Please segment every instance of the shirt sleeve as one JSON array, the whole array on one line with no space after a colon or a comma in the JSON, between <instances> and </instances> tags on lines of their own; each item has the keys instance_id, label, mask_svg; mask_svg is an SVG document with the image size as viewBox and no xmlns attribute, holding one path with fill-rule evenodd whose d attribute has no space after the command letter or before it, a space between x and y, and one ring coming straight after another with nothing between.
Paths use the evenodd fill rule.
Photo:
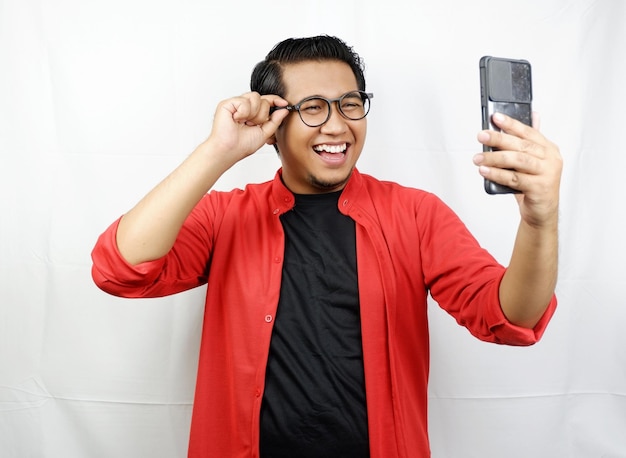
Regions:
<instances>
[{"instance_id":1,"label":"shirt sleeve","mask_svg":"<svg viewBox=\"0 0 626 458\"><path fill-rule=\"evenodd\" d=\"M503 344L521 346L527 346L532 345L540 340L547 326L555 311L557 304L557 297L553 295L543 315L536 325L532 328L527 328L516 325L510 322L506 317L502 309L499 299L499 281L498 288L494 289L495 297L484 306L485 322L489 324L489 335L481 340Z\"/></svg>"},{"instance_id":2,"label":"shirt sleeve","mask_svg":"<svg viewBox=\"0 0 626 458\"><path fill-rule=\"evenodd\" d=\"M147 286L151 285L155 282L164 263L164 258L135 265L132 265L125 260L119 251L116 241L116 236L120 218L110 225L98 239L91 254L92 260L92 277L97 287L110 294L122 297L145 297L149 295Z\"/></svg>"},{"instance_id":3,"label":"shirt sleeve","mask_svg":"<svg viewBox=\"0 0 626 458\"><path fill-rule=\"evenodd\" d=\"M502 310L499 298L499 288L505 269L487 251L483 249L454 212L435 196L431 195L429 201L421 213L424 217L421 227L421 248L424 265L425 281L435 301L472 334L481 340L501 344L525 346L534 344L540 339L555 310L557 302L554 295L541 319L533 329L518 326L508 321Z\"/></svg>"},{"instance_id":4,"label":"shirt sleeve","mask_svg":"<svg viewBox=\"0 0 626 458\"><path fill-rule=\"evenodd\" d=\"M178 235L173 247L168 254L159 259L134 265L127 262L119 251L116 240L117 229L121 218L115 221L98 239L92 252L92 277L96 285L105 292L116 296L132 298L160 297L177 293L205 284L208 276L210 254L212 249L212 239L214 215L214 207L207 195L194 209L185 222Z\"/></svg>"}]
</instances>

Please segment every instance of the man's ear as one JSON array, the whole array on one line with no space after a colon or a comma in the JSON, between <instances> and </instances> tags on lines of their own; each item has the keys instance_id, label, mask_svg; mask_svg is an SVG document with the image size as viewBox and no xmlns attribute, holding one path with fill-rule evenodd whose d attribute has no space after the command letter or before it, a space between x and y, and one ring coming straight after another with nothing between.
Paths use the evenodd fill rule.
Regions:
<instances>
[{"instance_id":1,"label":"man's ear","mask_svg":"<svg viewBox=\"0 0 626 458\"><path fill-rule=\"evenodd\" d=\"M280 154L279 151L275 135L272 135L271 137L266 140L266 144L269 145L273 145L277 153Z\"/></svg>"}]
</instances>

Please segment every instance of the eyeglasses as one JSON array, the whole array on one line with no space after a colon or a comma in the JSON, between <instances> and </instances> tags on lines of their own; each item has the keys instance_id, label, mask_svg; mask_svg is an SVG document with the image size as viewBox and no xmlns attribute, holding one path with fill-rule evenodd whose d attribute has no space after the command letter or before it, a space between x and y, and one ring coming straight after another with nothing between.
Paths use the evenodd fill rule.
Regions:
<instances>
[{"instance_id":1,"label":"eyeglasses","mask_svg":"<svg viewBox=\"0 0 626 458\"><path fill-rule=\"evenodd\" d=\"M353 91L345 94L338 98L330 99L318 96L307 97L295 105L291 105L283 107L273 107L271 112L281 109L286 109L291 112L297 111L303 123L310 127L318 127L324 124L330 119L331 113L331 104L336 102L339 113L347 119L356 121L365 118L369 112L370 108L370 99L373 98L373 93L367 93L363 91Z\"/></svg>"}]
</instances>

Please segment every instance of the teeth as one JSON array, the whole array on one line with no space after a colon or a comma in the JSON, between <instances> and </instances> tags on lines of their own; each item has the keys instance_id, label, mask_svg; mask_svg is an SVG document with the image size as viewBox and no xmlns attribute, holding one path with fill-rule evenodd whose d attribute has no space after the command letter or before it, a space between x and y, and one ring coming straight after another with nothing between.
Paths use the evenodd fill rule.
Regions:
<instances>
[{"instance_id":1,"label":"teeth","mask_svg":"<svg viewBox=\"0 0 626 458\"><path fill-rule=\"evenodd\" d=\"M319 145L314 146L314 150L317 152L339 153L344 153L347 148L346 144L345 143L341 145L329 145L325 144Z\"/></svg>"}]
</instances>

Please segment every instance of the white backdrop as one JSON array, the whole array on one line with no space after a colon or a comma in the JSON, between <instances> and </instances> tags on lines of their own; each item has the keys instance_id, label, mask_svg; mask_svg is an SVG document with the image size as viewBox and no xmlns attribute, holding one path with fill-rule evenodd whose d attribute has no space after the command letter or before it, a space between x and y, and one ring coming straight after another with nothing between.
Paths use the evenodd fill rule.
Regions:
<instances>
[{"instance_id":1,"label":"white backdrop","mask_svg":"<svg viewBox=\"0 0 626 458\"><path fill-rule=\"evenodd\" d=\"M622 195L626 157L623 138L626 121L626 2L619 0L537 0L522 2L499 0L272 1L140 0L0 0L0 457L184 457L186 449L196 371L204 291L200 289L160 300L122 300L99 292L90 279L90 251L99 233L170 171L207 136L217 101L247 91L251 68L282 38L326 33L341 36L366 59L368 90L374 92L368 140L359 165L363 172L435 192L457 211L482 244L506 264L519 216L512 196L487 196L470 158L481 148L474 138L480 127L478 60L484 54L529 59L533 65L535 109L541 113L543 132L560 145L565 162L562 187L559 308L542 341L531 348L502 347L477 341L435 305L431 303L432 361L429 415L433 457L626 457L626 382L625 213ZM280 163L268 146L229 171L217 184L221 190L271 178Z\"/></svg>"}]
</instances>

